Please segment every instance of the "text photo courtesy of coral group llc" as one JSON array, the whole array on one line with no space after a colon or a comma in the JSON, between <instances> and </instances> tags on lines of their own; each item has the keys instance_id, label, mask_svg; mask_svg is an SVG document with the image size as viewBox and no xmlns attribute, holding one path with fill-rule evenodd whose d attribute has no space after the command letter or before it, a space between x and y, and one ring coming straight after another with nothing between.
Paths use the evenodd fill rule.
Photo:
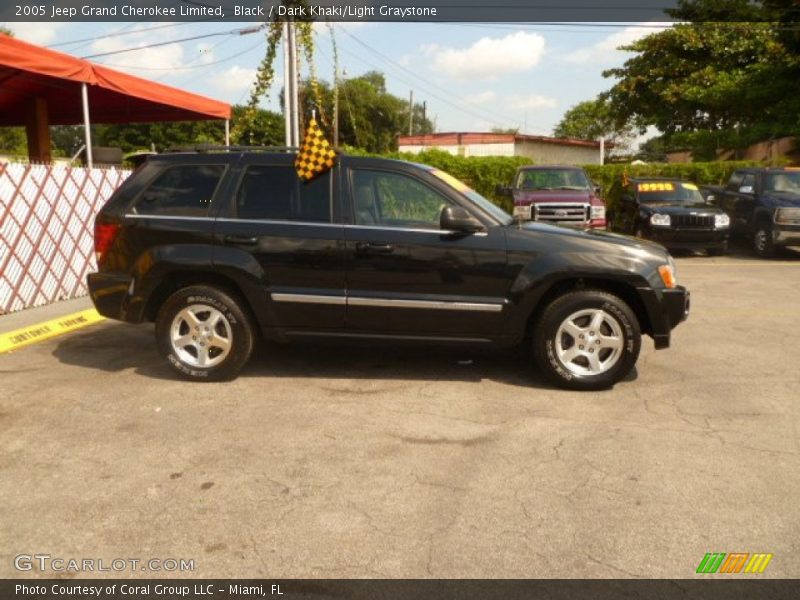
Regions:
<instances>
[{"instance_id":1,"label":"text photo courtesy of coral group llc","mask_svg":"<svg viewBox=\"0 0 800 600\"><path fill-rule=\"evenodd\" d=\"M800 12L796 0L542 0L331 1L313 0L16 0L0 3L0 600L498 599L779 599L800 597L800 335Z\"/></svg>"}]
</instances>

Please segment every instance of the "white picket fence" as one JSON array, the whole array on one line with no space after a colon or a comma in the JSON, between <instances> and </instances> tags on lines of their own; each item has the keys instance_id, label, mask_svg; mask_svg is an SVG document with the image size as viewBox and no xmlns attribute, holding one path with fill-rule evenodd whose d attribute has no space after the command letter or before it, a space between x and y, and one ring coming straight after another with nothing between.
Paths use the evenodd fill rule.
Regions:
<instances>
[{"instance_id":1,"label":"white picket fence","mask_svg":"<svg viewBox=\"0 0 800 600\"><path fill-rule=\"evenodd\" d=\"M130 175L131 171L113 168L93 169L55 165L0 163L0 315L87 294L86 275L96 268L93 245L94 216L116 188Z\"/></svg>"}]
</instances>

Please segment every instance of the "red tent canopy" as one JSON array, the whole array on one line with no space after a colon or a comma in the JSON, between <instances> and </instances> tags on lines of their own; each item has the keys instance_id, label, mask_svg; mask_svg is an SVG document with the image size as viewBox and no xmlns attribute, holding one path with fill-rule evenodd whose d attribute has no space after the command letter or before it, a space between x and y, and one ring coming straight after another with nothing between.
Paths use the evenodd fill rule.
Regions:
<instances>
[{"instance_id":1,"label":"red tent canopy","mask_svg":"<svg viewBox=\"0 0 800 600\"><path fill-rule=\"evenodd\" d=\"M31 99L36 98L45 99L49 124L78 124L83 122L81 89L87 83L91 122L112 123L228 119L232 116L229 104L130 75L65 54L30 44L0 33L0 126L24 125L29 122Z\"/></svg>"}]
</instances>

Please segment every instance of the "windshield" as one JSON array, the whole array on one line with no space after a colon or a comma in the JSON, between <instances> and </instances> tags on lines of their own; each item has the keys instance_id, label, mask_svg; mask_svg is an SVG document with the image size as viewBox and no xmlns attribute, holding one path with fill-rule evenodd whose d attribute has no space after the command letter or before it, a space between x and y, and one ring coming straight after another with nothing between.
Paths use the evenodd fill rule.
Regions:
<instances>
[{"instance_id":1,"label":"windshield","mask_svg":"<svg viewBox=\"0 0 800 600\"><path fill-rule=\"evenodd\" d=\"M766 181L767 191L774 192L786 192L796 194L800 194L800 171L787 171L783 172L777 172L769 173Z\"/></svg>"},{"instance_id":2,"label":"windshield","mask_svg":"<svg viewBox=\"0 0 800 600\"><path fill-rule=\"evenodd\" d=\"M546 169L538 168L521 170L518 174L515 188L523 190L590 190L590 184L583 169L566 169L562 168Z\"/></svg>"},{"instance_id":3,"label":"windshield","mask_svg":"<svg viewBox=\"0 0 800 600\"><path fill-rule=\"evenodd\" d=\"M430 169L429 172L441 180L474 203L478 205L484 211L503 224L507 225L513 222L513 218L502 209L487 199L470 188L461 181L446 172L436 169Z\"/></svg>"},{"instance_id":4,"label":"windshield","mask_svg":"<svg viewBox=\"0 0 800 600\"><path fill-rule=\"evenodd\" d=\"M639 199L642 203L647 204L667 203L672 204L693 204L704 203L704 199L695 184L687 182L665 182L643 182L638 184Z\"/></svg>"}]
</instances>

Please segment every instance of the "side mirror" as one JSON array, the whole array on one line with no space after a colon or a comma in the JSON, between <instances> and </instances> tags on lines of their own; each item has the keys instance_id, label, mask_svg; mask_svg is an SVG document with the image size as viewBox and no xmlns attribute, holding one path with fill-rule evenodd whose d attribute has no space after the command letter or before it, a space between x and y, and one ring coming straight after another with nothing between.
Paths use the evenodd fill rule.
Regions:
<instances>
[{"instance_id":1,"label":"side mirror","mask_svg":"<svg viewBox=\"0 0 800 600\"><path fill-rule=\"evenodd\" d=\"M464 208L457 206L444 206L440 215L440 229L447 231L453 231L461 233L475 233L484 229L483 225Z\"/></svg>"},{"instance_id":2,"label":"side mirror","mask_svg":"<svg viewBox=\"0 0 800 600\"><path fill-rule=\"evenodd\" d=\"M715 195L711 194L710 194L706 196L705 201L707 203L711 205L716 205L716 199Z\"/></svg>"},{"instance_id":3,"label":"side mirror","mask_svg":"<svg viewBox=\"0 0 800 600\"><path fill-rule=\"evenodd\" d=\"M594 194L599 197L602 191L601 186L599 185L594 185L593 190L594 190Z\"/></svg>"},{"instance_id":4,"label":"side mirror","mask_svg":"<svg viewBox=\"0 0 800 600\"><path fill-rule=\"evenodd\" d=\"M739 193L746 194L753 194L754 190L753 186L748 185L744 185L739 188Z\"/></svg>"},{"instance_id":5,"label":"side mirror","mask_svg":"<svg viewBox=\"0 0 800 600\"><path fill-rule=\"evenodd\" d=\"M495 192L497 196L503 196L510 197L512 194L512 190L511 186L496 185Z\"/></svg>"}]
</instances>

